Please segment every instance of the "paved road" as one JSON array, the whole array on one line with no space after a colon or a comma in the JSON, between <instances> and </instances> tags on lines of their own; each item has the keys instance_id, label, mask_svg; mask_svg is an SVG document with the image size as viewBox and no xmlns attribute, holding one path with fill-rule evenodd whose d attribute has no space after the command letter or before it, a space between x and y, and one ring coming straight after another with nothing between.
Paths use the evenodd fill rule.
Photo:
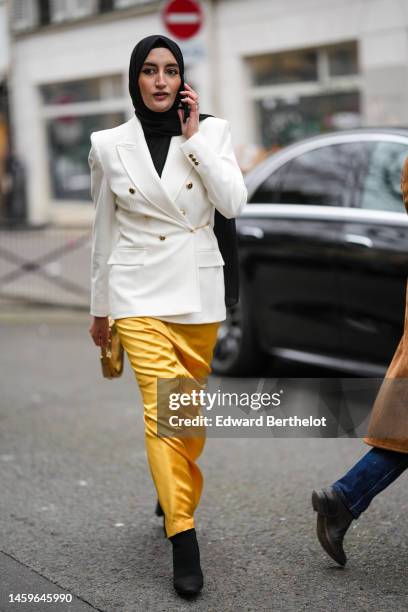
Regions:
<instances>
[{"instance_id":1,"label":"paved road","mask_svg":"<svg viewBox=\"0 0 408 612\"><path fill-rule=\"evenodd\" d=\"M353 611L400 612L408 610L408 512L405 474L389 488L388 493L377 497L368 512L357 521L347 537L348 565L344 570L335 566L320 548L315 539L315 516L309 505L310 491L316 486L328 484L368 449L360 440L270 439L209 439L200 462L206 479L202 500L196 519L206 585L200 597L193 604L182 601L172 591L171 545L162 535L161 520L153 515L155 496L146 461L140 400L134 376L128 365L122 379L111 381L100 378L97 350L88 339L89 315L47 310L0 312L2 346L1 359L0 442L0 610L36 611L40 612L96 610L115 612L187 610L208 611ZM73 603L7 604L9 592L71 593ZM311 376L311 372L299 371L299 376Z\"/></svg>"}]
</instances>

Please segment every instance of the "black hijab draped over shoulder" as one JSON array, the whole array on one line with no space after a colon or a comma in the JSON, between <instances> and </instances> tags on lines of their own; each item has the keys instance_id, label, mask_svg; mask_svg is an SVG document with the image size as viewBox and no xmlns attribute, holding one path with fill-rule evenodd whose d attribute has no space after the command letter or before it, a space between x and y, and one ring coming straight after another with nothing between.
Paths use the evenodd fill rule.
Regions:
<instances>
[{"instance_id":1,"label":"black hijab draped over shoulder","mask_svg":"<svg viewBox=\"0 0 408 612\"><path fill-rule=\"evenodd\" d=\"M159 176L161 176L168 152L172 136L182 134L181 124L177 111L181 104L180 91L185 90L184 77L184 59L180 48L175 41L163 35L150 35L139 41L132 51L129 68L129 91L137 118L140 120L153 163ZM143 101L138 82L140 72L144 62L151 49L161 47L168 48L174 56L179 68L181 80L181 84L172 107L165 112L157 112L148 108ZM216 210L214 220L214 231L224 260L225 302L227 306L233 306L238 300L238 257L236 239L235 219L227 219ZM200 122L211 115L199 113Z\"/></svg>"}]
</instances>

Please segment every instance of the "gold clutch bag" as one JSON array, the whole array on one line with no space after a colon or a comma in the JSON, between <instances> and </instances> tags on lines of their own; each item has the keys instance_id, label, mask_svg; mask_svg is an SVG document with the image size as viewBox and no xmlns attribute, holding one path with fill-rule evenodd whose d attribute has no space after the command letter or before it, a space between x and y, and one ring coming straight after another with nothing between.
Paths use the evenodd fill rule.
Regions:
<instances>
[{"instance_id":1,"label":"gold clutch bag","mask_svg":"<svg viewBox=\"0 0 408 612\"><path fill-rule=\"evenodd\" d=\"M100 357L103 376L110 379L120 377L123 371L124 353L124 349L120 341L120 339L115 322L116 321L109 316L109 334L108 345L105 349L101 347L101 353Z\"/></svg>"}]
</instances>

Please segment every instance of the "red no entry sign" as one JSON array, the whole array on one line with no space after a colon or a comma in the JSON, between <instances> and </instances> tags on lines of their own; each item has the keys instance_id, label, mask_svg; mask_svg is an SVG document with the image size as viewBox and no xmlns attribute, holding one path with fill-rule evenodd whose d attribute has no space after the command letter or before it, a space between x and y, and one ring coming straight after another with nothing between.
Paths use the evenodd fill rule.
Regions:
<instances>
[{"instance_id":1,"label":"red no entry sign","mask_svg":"<svg viewBox=\"0 0 408 612\"><path fill-rule=\"evenodd\" d=\"M163 22L166 28L171 34L180 39L187 39L192 37L200 30L203 19L203 15L201 7L199 3L192 0L170 0L165 6L162 13Z\"/></svg>"}]
</instances>

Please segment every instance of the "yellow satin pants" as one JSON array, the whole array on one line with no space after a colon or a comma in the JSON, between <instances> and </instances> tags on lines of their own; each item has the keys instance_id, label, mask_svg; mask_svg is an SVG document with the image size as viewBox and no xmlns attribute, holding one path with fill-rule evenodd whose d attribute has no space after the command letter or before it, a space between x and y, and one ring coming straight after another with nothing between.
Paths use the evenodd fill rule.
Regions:
<instances>
[{"instance_id":1,"label":"yellow satin pants","mask_svg":"<svg viewBox=\"0 0 408 612\"><path fill-rule=\"evenodd\" d=\"M157 379L182 377L191 378L206 378L211 372L211 363L218 330L220 323L190 324L171 323L150 317L127 317L115 320L119 336L133 370L143 398L144 410L145 439L148 462L159 501L165 516L165 526L167 537L194 527L194 512L198 505L203 487L203 476L196 462L204 447L205 441L205 431L198 437L161 437L157 435Z\"/></svg>"}]
</instances>

